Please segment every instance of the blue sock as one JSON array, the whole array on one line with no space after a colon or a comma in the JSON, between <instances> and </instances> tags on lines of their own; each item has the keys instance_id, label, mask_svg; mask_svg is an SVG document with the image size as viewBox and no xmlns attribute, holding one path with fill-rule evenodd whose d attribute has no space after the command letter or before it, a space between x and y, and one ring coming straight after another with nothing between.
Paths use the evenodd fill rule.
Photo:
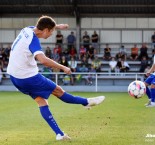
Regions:
<instances>
[{"instance_id":1,"label":"blue sock","mask_svg":"<svg viewBox=\"0 0 155 145\"><path fill-rule=\"evenodd\" d=\"M56 134L56 135L59 134L63 135L65 134L61 131L53 117L48 107L49 106L41 106L40 108L40 112L42 116L53 130Z\"/></svg>"},{"instance_id":2,"label":"blue sock","mask_svg":"<svg viewBox=\"0 0 155 145\"><path fill-rule=\"evenodd\" d=\"M78 97L79 96L74 96L65 92L61 97L58 98L64 102L74 104L81 104L85 106L88 105L88 102L86 98Z\"/></svg>"},{"instance_id":3,"label":"blue sock","mask_svg":"<svg viewBox=\"0 0 155 145\"><path fill-rule=\"evenodd\" d=\"M151 88L151 102L155 102L155 88Z\"/></svg>"},{"instance_id":4,"label":"blue sock","mask_svg":"<svg viewBox=\"0 0 155 145\"><path fill-rule=\"evenodd\" d=\"M151 99L151 92L149 88L147 86L146 89L146 93L149 99Z\"/></svg>"}]
</instances>

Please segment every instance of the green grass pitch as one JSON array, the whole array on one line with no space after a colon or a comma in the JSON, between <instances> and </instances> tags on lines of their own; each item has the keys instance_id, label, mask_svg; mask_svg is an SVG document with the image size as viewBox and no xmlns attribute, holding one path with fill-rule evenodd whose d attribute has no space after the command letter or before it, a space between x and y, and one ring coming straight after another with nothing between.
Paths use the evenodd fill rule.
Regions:
<instances>
[{"instance_id":1,"label":"green grass pitch","mask_svg":"<svg viewBox=\"0 0 155 145\"><path fill-rule=\"evenodd\" d=\"M0 145L66 145L155 145L155 137L146 137L147 133L155 136L155 108L147 108L143 105L148 101L146 96L140 99L135 99L131 97L126 93L85 93L75 92L71 94L87 97L92 97L101 95L105 95L106 99L104 103L98 106L93 107L91 110L85 110L83 106L79 105L75 105L67 104L62 102L58 99L53 96L49 98L49 105L56 120L61 129L71 136L72 140L70 141L56 141L54 132L53 132L42 118L39 112L37 105L30 97L23 94L19 92L0 92Z\"/></svg>"}]
</instances>

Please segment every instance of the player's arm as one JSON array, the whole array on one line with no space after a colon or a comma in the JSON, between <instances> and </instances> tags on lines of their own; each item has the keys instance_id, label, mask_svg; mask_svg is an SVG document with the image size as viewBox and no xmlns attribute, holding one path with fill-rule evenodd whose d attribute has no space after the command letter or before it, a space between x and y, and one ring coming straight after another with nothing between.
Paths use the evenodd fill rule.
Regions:
<instances>
[{"instance_id":1,"label":"player's arm","mask_svg":"<svg viewBox=\"0 0 155 145\"><path fill-rule=\"evenodd\" d=\"M43 54L41 53L42 54L37 54L35 57L40 63L46 66L51 68L55 68L63 70L66 74L71 74L71 72L70 68L69 68L58 63L51 59L50 59Z\"/></svg>"},{"instance_id":2,"label":"player's arm","mask_svg":"<svg viewBox=\"0 0 155 145\"><path fill-rule=\"evenodd\" d=\"M155 71L155 65L154 63L150 69L146 74L148 76L153 72Z\"/></svg>"},{"instance_id":3,"label":"player's arm","mask_svg":"<svg viewBox=\"0 0 155 145\"><path fill-rule=\"evenodd\" d=\"M69 25L67 24L56 24L56 25L55 29L59 29L63 30L64 29L68 29Z\"/></svg>"}]
</instances>

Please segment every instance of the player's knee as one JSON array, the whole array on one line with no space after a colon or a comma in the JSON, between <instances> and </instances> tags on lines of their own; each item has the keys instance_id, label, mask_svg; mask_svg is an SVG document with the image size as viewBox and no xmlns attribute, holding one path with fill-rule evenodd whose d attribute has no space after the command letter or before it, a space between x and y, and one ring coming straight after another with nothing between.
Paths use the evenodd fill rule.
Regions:
<instances>
[{"instance_id":1,"label":"player's knee","mask_svg":"<svg viewBox=\"0 0 155 145\"><path fill-rule=\"evenodd\" d=\"M154 83L153 85L152 83L150 87L154 89L155 87Z\"/></svg>"},{"instance_id":2,"label":"player's knee","mask_svg":"<svg viewBox=\"0 0 155 145\"><path fill-rule=\"evenodd\" d=\"M56 86L55 90L51 93L57 97L61 97L64 93L65 92L61 87L57 85L57 88Z\"/></svg>"},{"instance_id":3,"label":"player's knee","mask_svg":"<svg viewBox=\"0 0 155 145\"><path fill-rule=\"evenodd\" d=\"M35 99L35 100L39 107L48 105L48 104L47 100L39 96Z\"/></svg>"}]
</instances>

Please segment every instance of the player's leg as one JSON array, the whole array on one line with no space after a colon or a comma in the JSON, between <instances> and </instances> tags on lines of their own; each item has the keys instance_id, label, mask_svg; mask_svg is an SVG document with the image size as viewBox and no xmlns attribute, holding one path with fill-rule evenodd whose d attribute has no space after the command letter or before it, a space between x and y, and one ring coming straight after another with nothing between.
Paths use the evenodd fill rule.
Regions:
<instances>
[{"instance_id":1,"label":"player's leg","mask_svg":"<svg viewBox=\"0 0 155 145\"><path fill-rule=\"evenodd\" d=\"M150 86L152 81L154 78L153 74L152 76L151 74L145 81L144 83L146 87L146 94L148 97L148 103L145 104L145 106L146 106L150 105L151 101L151 89L148 87Z\"/></svg>"},{"instance_id":2,"label":"player's leg","mask_svg":"<svg viewBox=\"0 0 155 145\"><path fill-rule=\"evenodd\" d=\"M61 87L57 85L55 89L52 93L54 95L64 102L72 104L81 104L87 108L91 108L91 106L94 106L99 104L103 102L105 98L106 97L102 96L91 98L85 98L78 96L74 96L64 91Z\"/></svg>"},{"instance_id":3,"label":"player's leg","mask_svg":"<svg viewBox=\"0 0 155 145\"><path fill-rule=\"evenodd\" d=\"M37 97L36 99L35 97L35 100L37 103L39 107L40 111L40 112L42 116L49 125L53 130L55 132L56 136L56 140L70 139L70 137L69 137L63 133L57 124L50 110L49 111L48 101L45 99L41 97Z\"/></svg>"},{"instance_id":4,"label":"player's leg","mask_svg":"<svg viewBox=\"0 0 155 145\"><path fill-rule=\"evenodd\" d=\"M151 93L151 102L148 106L147 104L147 107L155 107L155 84L152 83L150 87L151 92L150 90ZM155 83L155 82L154 81L154 83Z\"/></svg>"}]
</instances>

